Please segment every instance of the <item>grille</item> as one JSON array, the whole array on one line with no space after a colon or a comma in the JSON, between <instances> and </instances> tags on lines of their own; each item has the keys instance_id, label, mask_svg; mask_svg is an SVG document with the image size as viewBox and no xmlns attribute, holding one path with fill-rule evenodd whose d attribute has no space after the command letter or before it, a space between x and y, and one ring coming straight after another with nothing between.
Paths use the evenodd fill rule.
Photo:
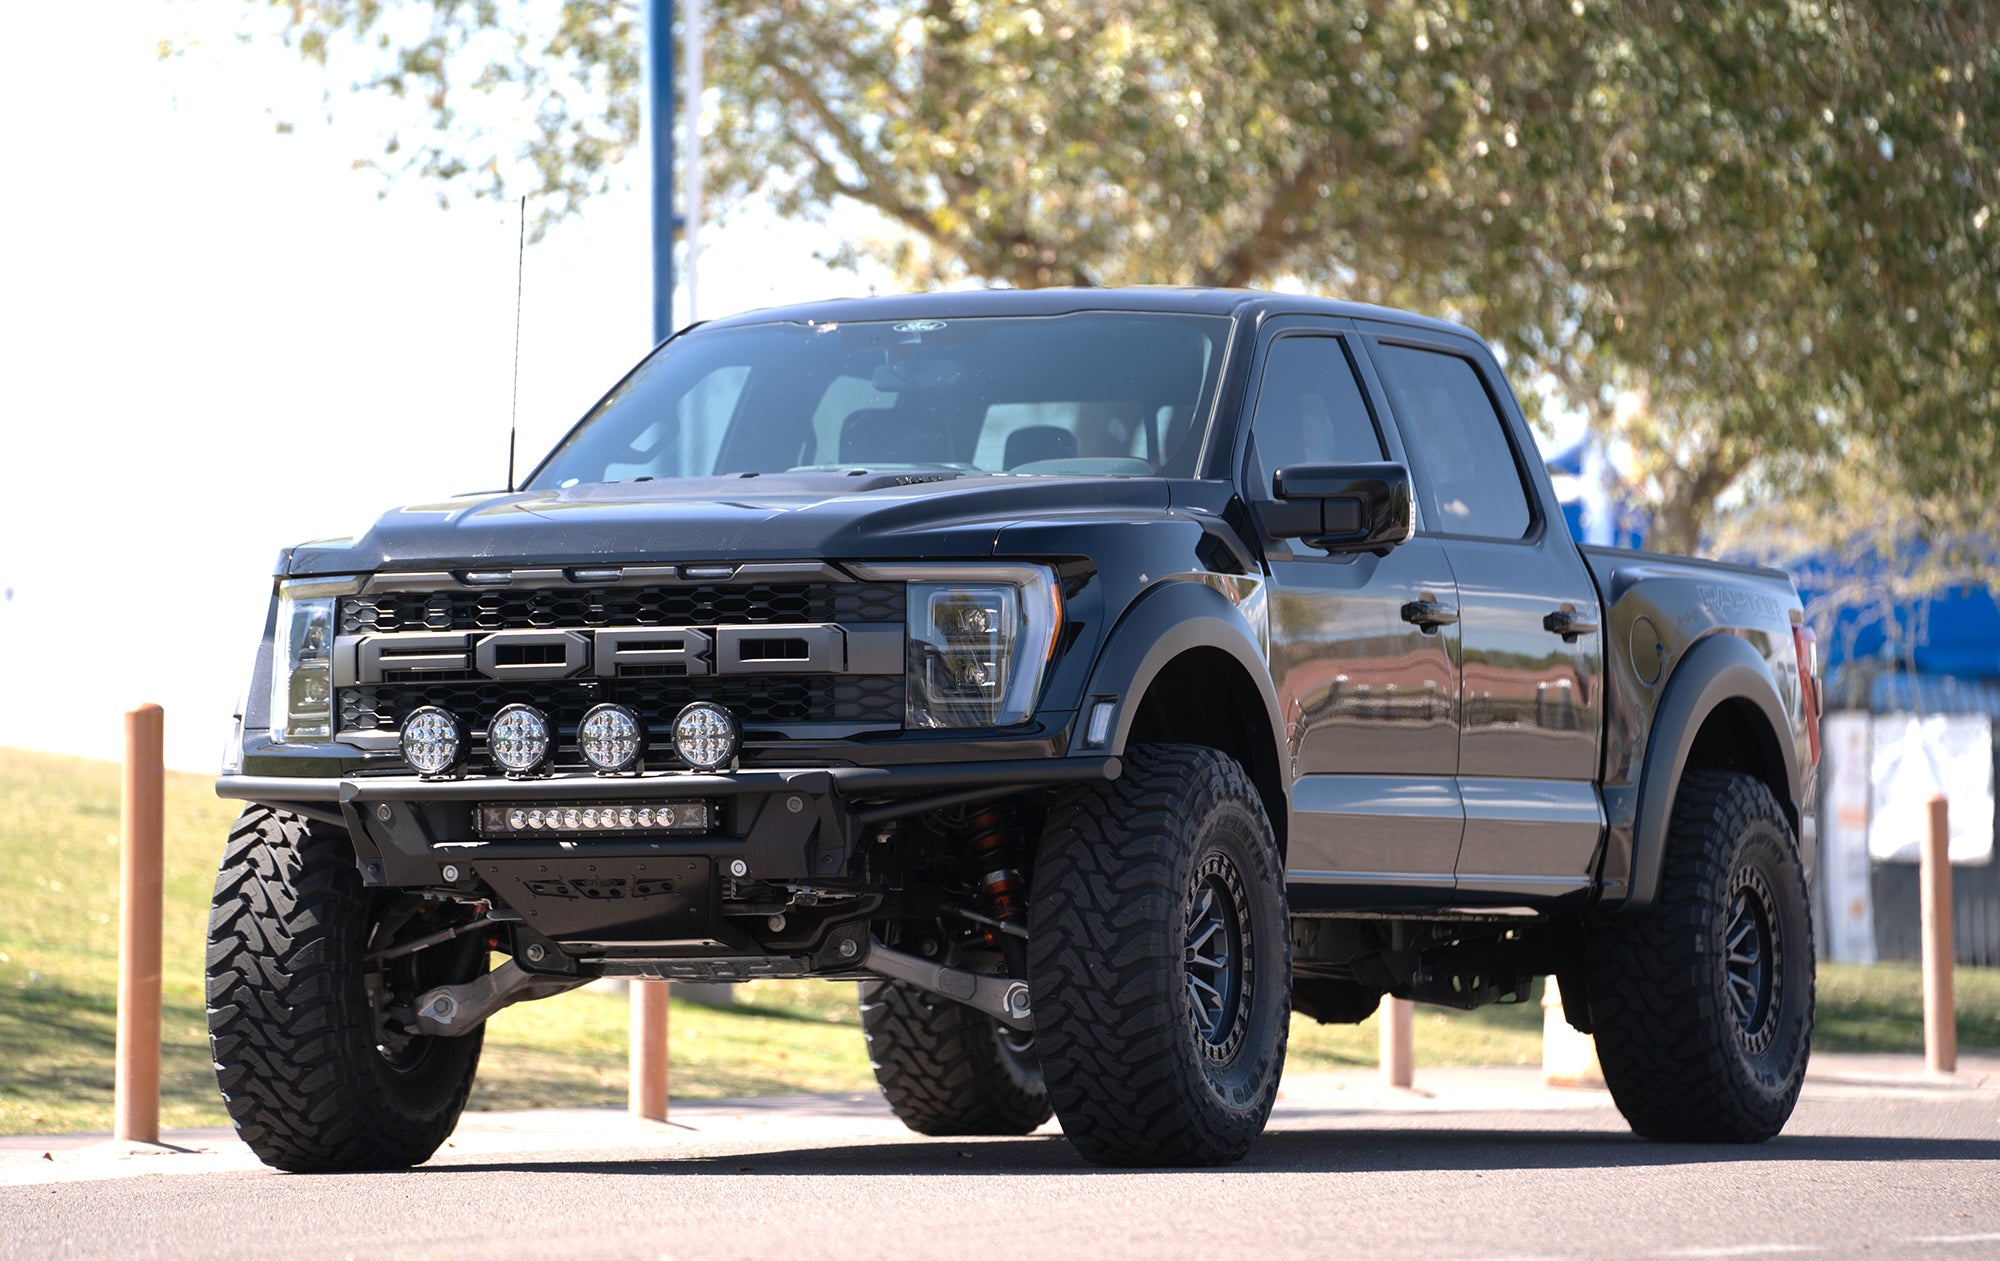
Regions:
<instances>
[{"instance_id":1,"label":"grille","mask_svg":"<svg viewBox=\"0 0 2000 1261\"><path fill-rule=\"evenodd\" d=\"M346 598L340 602L340 633L557 629L608 626L692 626L794 624L822 622L901 622L905 616L904 589L898 584L838 584L655 586L472 591L386 592Z\"/></svg>"},{"instance_id":2,"label":"grille","mask_svg":"<svg viewBox=\"0 0 2000 1261\"><path fill-rule=\"evenodd\" d=\"M902 725L905 681L900 674L876 676L761 675L688 677L665 665L628 667L616 679L501 682L472 671L390 673L382 684L339 689L337 698L341 731L394 731L411 711L423 705L443 706L475 730L484 730L501 706L527 703L552 716L563 741L571 741L584 713L595 704L614 701L634 709L659 740L685 705L701 699L728 707L749 734L773 726L814 723ZM905 616L905 588L894 583L804 583L798 584L625 586L387 592L344 598L339 604L340 633L454 632L611 627L775 626L812 623L901 623ZM572 744L559 747L559 764L578 762Z\"/></svg>"},{"instance_id":3,"label":"grille","mask_svg":"<svg viewBox=\"0 0 2000 1261\"><path fill-rule=\"evenodd\" d=\"M814 722L901 724L904 682L902 676L784 676L717 677L710 676L605 680L597 690L587 690L571 682L504 683L488 680L461 683L391 684L343 689L338 694L341 728L348 731L395 730L412 709L433 704L449 710L474 730L484 730L502 705L525 702L550 715L560 731L571 737L587 709L600 702L616 702L632 708L658 737L664 737L682 706L701 699L726 706L749 732L760 726Z\"/></svg>"}]
</instances>

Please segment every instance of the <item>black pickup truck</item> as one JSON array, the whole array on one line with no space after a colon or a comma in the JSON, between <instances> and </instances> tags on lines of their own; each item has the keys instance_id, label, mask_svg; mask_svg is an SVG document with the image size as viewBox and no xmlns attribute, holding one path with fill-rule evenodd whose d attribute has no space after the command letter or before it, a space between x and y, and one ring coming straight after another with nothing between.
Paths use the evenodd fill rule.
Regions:
<instances>
[{"instance_id":1,"label":"black pickup truck","mask_svg":"<svg viewBox=\"0 0 2000 1261\"><path fill-rule=\"evenodd\" d=\"M1054 1115L1084 1158L1110 1164L1214 1164L1241 1159L1267 1122L1293 1015L1355 1023L1388 995L1463 1008L1525 999L1535 978L1553 973L1633 1129L1660 1140L1755 1141L1779 1132L1798 1097L1813 1025L1814 953L1807 898L1819 681L1797 594L1783 573L1573 544L1517 402L1488 346L1461 327L1395 311L1287 295L1165 289L963 293L855 300L753 313L684 330L636 366L516 488L391 510L363 534L288 549L219 793L248 803L221 859L207 960L213 1058L238 1132L266 1162L293 1171L398 1167L426 1160L457 1122L493 1011L601 978L860 980L870 1059L895 1112L924 1134L1027 1133Z\"/></svg>"}]
</instances>

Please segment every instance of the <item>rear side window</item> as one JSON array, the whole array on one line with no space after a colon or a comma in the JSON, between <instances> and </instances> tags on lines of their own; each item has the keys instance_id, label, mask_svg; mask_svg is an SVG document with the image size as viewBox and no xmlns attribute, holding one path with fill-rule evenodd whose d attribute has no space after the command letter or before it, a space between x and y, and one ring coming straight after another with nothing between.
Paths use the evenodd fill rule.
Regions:
<instances>
[{"instance_id":1,"label":"rear side window","mask_svg":"<svg viewBox=\"0 0 2000 1261\"><path fill-rule=\"evenodd\" d=\"M1262 493L1268 493L1273 472L1291 465L1374 462L1384 458L1382 444L1340 339L1326 336L1292 335L1279 338L1271 345L1257 398L1252 429Z\"/></svg>"},{"instance_id":2,"label":"rear side window","mask_svg":"<svg viewBox=\"0 0 2000 1261\"><path fill-rule=\"evenodd\" d=\"M1502 420L1471 362L1457 355L1418 348L1384 344L1377 350L1405 443L1413 456L1416 491L1429 529L1438 533L1513 540L1526 535L1532 519L1528 497Z\"/></svg>"}]
</instances>

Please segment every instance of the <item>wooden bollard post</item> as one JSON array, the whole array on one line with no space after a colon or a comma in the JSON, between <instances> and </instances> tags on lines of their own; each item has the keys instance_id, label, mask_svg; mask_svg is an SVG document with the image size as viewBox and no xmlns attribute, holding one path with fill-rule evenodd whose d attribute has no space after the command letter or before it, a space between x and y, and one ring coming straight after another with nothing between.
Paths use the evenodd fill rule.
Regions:
<instances>
[{"instance_id":1,"label":"wooden bollard post","mask_svg":"<svg viewBox=\"0 0 2000 1261\"><path fill-rule=\"evenodd\" d=\"M654 1121L666 1121L668 1107L668 1060L669 984L661 981L634 979L630 985L629 1110L637 1118Z\"/></svg>"},{"instance_id":2,"label":"wooden bollard post","mask_svg":"<svg viewBox=\"0 0 2000 1261\"><path fill-rule=\"evenodd\" d=\"M1410 1088L1413 1083L1413 1041L1414 1007L1412 1001L1384 995L1378 1010L1380 1069L1383 1085L1393 1088Z\"/></svg>"},{"instance_id":3,"label":"wooden bollard post","mask_svg":"<svg viewBox=\"0 0 2000 1261\"><path fill-rule=\"evenodd\" d=\"M1929 829L1921 859L1921 918L1925 1046L1927 1069L1937 1073L1954 1073L1956 1065L1955 1002L1953 988L1954 950L1952 924L1952 877L1949 855L1948 798L1939 794L1929 801Z\"/></svg>"},{"instance_id":4,"label":"wooden bollard post","mask_svg":"<svg viewBox=\"0 0 2000 1261\"><path fill-rule=\"evenodd\" d=\"M159 1136L163 866L163 709L148 703L125 714L125 758L121 810L122 830L119 955L114 1086L115 1132L116 1139L157 1144Z\"/></svg>"}]
</instances>

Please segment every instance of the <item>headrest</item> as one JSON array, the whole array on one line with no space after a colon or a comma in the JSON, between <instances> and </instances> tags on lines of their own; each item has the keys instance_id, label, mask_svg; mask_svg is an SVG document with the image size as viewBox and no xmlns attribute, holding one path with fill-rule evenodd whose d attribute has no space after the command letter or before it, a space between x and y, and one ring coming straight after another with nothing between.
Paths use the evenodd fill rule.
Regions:
<instances>
[{"instance_id":1,"label":"headrest","mask_svg":"<svg viewBox=\"0 0 2000 1261\"><path fill-rule=\"evenodd\" d=\"M1004 469L1013 469L1020 465L1039 461L1072 458L1078 454L1078 445L1074 433L1052 424L1022 427L1009 434L1006 440L1002 465Z\"/></svg>"},{"instance_id":2,"label":"headrest","mask_svg":"<svg viewBox=\"0 0 2000 1261\"><path fill-rule=\"evenodd\" d=\"M950 435L937 418L898 408L867 408L850 413L842 423L838 457L842 463L855 464L879 463L893 464L952 463L954 459Z\"/></svg>"}]
</instances>

